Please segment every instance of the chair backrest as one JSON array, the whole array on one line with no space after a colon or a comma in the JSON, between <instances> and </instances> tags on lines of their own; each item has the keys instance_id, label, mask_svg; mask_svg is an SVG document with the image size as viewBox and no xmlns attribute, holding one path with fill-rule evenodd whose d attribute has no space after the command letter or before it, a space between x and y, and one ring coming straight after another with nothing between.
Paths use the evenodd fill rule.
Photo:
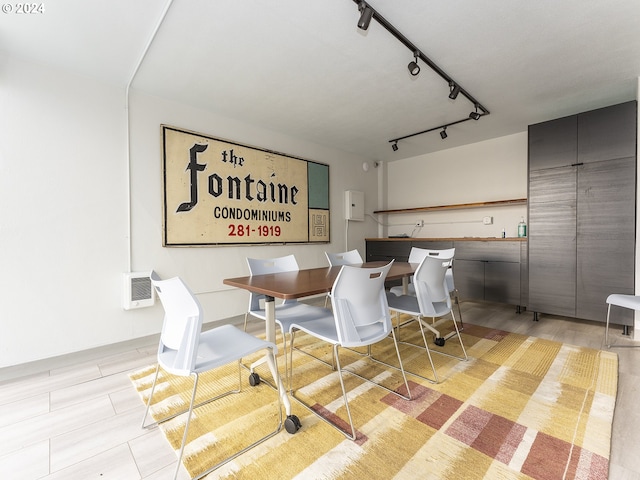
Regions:
<instances>
[{"instance_id":1,"label":"chair backrest","mask_svg":"<svg viewBox=\"0 0 640 480\"><path fill-rule=\"evenodd\" d=\"M444 257L446 258L455 256L455 248L445 249L427 249L416 247L412 247L409 257L408 262L411 263L419 263L427 256Z\"/></svg>"},{"instance_id":2,"label":"chair backrest","mask_svg":"<svg viewBox=\"0 0 640 480\"><path fill-rule=\"evenodd\" d=\"M413 281L420 310L423 316L441 316L444 309L450 310L451 306L451 300L445 276L453 261L453 257L437 256L426 256L421 263L415 272Z\"/></svg>"},{"instance_id":3,"label":"chair backrest","mask_svg":"<svg viewBox=\"0 0 640 480\"><path fill-rule=\"evenodd\" d=\"M247 258L250 275L259 275L285 272L298 271L299 267L294 255L292 254L287 256L265 259ZM249 303L249 311L256 311L261 309L260 301L266 297L263 294L251 293ZM292 303L298 301L294 299L292 300L285 300L284 303Z\"/></svg>"},{"instance_id":4,"label":"chair backrest","mask_svg":"<svg viewBox=\"0 0 640 480\"><path fill-rule=\"evenodd\" d=\"M249 266L250 275L257 275L295 271L299 270L299 267L294 255L292 254L287 256L265 259L247 258L248 268Z\"/></svg>"},{"instance_id":5,"label":"chair backrest","mask_svg":"<svg viewBox=\"0 0 640 480\"><path fill-rule=\"evenodd\" d=\"M162 280L152 278L152 283L165 311L164 321L162 329L158 355L169 350L175 351L175 356L172 355L172 364L166 366L172 373L186 375L193 371L195 365L203 317L201 305L185 283L178 277ZM165 361L168 356L164 356Z\"/></svg>"},{"instance_id":6,"label":"chair backrest","mask_svg":"<svg viewBox=\"0 0 640 480\"><path fill-rule=\"evenodd\" d=\"M363 260L360 254L357 249L349 251L340 253L335 253L325 252L326 257L329 262L330 266L352 265L357 264L362 264Z\"/></svg>"},{"instance_id":7,"label":"chair backrest","mask_svg":"<svg viewBox=\"0 0 640 480\"><path fill-rule=\"evenodd\" d=\"M384 288L385 280L393 261L386 266L375 268L366 268L346 265L342 267L333 285L331 295L332 307L336 323L339 343L343 346L355 346L372 344L389 334L391 327L391 322L389 309Z\"/></svg>"},{"instance_id":8,"label":"chair backrest","mask_svg":"<svg viewBox=\"0 0 640 480\"><path fill-rule=\"evenodd\" d=\"M455 248L445 249L426 249L413 246L410 252L408 263L419 263L427 256L441 257L442 258L454 257L455 253ZM453 273L453 269L449 268L445 276L448 289L450 292L455 290L455 286Z\"/></svg>"}]
</instances>

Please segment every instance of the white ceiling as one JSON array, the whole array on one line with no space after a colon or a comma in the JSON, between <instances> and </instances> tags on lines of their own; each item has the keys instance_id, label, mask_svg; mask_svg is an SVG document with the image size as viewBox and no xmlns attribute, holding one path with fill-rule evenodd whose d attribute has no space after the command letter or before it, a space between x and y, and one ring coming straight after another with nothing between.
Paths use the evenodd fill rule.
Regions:
<instances>
[{"instance_id":1,"label":"white ceiling","mask_svg":"<svg viewBox=\"0 0 640 480\"><path fill-rule=\"evenodd\" d=\"M453 0L443 1L405 0L369 0L371 5L490 112L488 116L448 128L446 141L435 131L399 142L399 150L393 153L389 140L467 117L474 106L462 95L452 102L447 83L422 63L420 76L411 77L406 67L413 54L374 20L366 32L357 28L359 13L354 0L174 0L133 82L131 88L195 106L302 139L386 162L527 130L529 124L634 99L640 73L640 0ZM57 0L43 3L45 12L33 14L0 13L0 51L15 57L68 70L123 87L128 84L168 2L156 0Z\"/></svg>"}]
</instances>

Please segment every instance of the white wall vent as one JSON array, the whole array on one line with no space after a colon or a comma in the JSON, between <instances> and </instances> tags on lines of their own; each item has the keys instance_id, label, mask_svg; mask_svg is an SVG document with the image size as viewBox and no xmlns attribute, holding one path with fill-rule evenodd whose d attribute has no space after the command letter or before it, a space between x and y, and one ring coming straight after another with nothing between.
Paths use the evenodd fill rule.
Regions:
<instances>
[{"instance_id":1,"label":"white wall vent","mask_svg":"<svg viewBox=\"0 0 640 480\"><path fill-rule=\"evenodd\" d=\"M124 273L124 289L123 308L127 310L152 306L155 302L155 296L153 287L151 281L151 272Z\"/></svg>"}]
</instances>

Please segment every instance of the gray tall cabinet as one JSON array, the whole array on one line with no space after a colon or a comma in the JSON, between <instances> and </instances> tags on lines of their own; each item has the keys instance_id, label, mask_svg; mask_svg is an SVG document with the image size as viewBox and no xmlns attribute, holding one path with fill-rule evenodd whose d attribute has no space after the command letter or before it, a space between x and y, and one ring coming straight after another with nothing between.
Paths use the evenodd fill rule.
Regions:
<instances>
[{"instance_id":1,"label":"gray tall cabinet","mask_svg":"<svg viewBox=\"0 0 640 480\"><path fill-rule=\"evenodd\" d=\"M529 287L528 310L598 321L606 320L606 297L612 293L634 294L635 253L637 106L633 101L529 126L528 258L529 262ZM625 312L615 318L618 323L633 324L632 312Z\"/></svg>"}]
</instances>

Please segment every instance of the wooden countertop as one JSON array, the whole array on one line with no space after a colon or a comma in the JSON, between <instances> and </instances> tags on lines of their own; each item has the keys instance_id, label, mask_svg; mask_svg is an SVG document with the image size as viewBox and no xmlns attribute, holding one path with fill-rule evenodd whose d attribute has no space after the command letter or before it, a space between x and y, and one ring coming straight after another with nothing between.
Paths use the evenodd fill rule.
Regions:
<instances>
[{"instance_id":1,"label":"wooden countertop","mask_svg":"<svg viewBox=\"0 0 640 480\"><path fill-rule=\"evenodd\" d=\"M365 238L365 241L393 241L397 242L416 241L494 241L498 242L511 241L527 241L527 237L509 237L505 238L491 237L469 237L447 238L425 238L403 237L397 237L391 238L386 237L382 238Z\"/></svg>"}]
</instances>

